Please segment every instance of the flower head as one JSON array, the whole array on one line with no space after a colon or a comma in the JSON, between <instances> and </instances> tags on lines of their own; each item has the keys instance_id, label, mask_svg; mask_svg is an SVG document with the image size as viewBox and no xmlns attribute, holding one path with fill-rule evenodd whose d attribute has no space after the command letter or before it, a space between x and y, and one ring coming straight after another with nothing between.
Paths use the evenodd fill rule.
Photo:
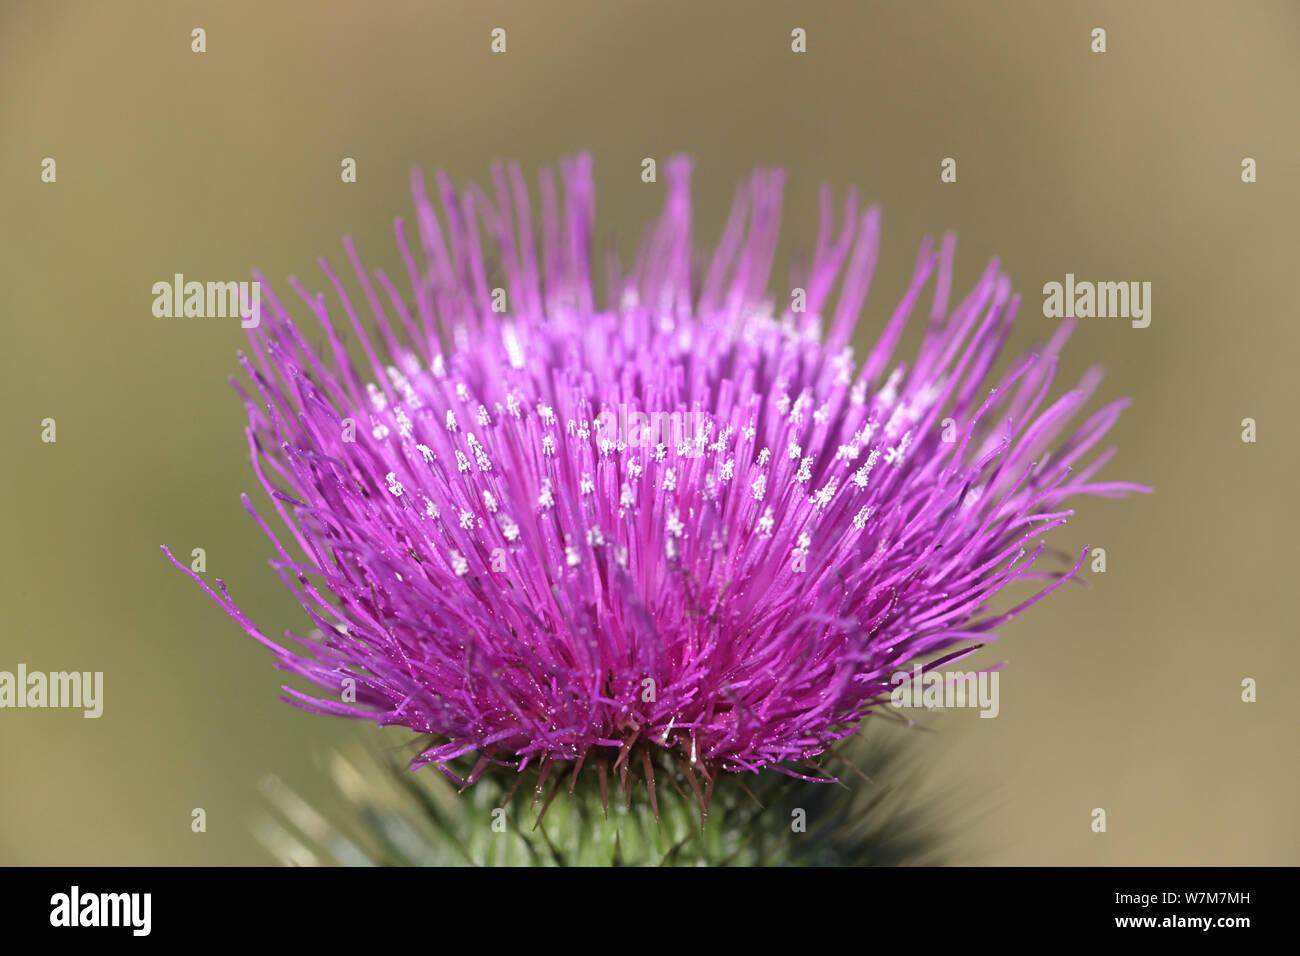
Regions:
<instances>
[{"instance_id":1,"label":"flower head","mask_svg":"<svg viewBox=\"0 0 1300 956\"><path fill-rule=\"evenodd\" d=\"M1065 523L1071 498L1143 489L1093 478L1112 452L1096 448L1126 403L1116 400L1079 425L1072 424L1101 379L1096 368L1061 397L1049 398L1057 357L1072 327L992 377L1018 302L994 261L964 299L950 301L954 240L922 247L908 291L860 361L849 345L878 257L879 214L850 195L837 231L827 190L812 264L774 301L768 289L781 212L781 174L761 170L741 189L717 250L695 269L688 160L669 163L664 211L629 273L611 256L599 306L591 254L595 202L588 156L562 163L563 197L544 171L539 219L518 167L493 167L493 195L437 179L441 218L415 176L417 255L400 219L395 230L412 293L381 272L370 275L346 240L362 301L322 262L333 301L291 281L315 332L270 291L244 363L252 463L287 533L276 532L244 498L275 546L275 567L314 625L293 650L264 634L226 593L198 583L287 669L325 690L319 697L286 687L290 700L311 710L402 725L433 738L419 762L469 761L471 781L493 764L580 769L588 761L638 770L672 758L692 774L793 767L855 731L856 721L889 699L890 675L917 659L952 660L991 639L995 628L1070 577L1038 569L1044 533ZM1050 580L1038 596L1001 613L989 609L999 590L1030 577ZM924 310L925 338L908 362L892 359L906 322Z\"/></svg>"}]
</instances>

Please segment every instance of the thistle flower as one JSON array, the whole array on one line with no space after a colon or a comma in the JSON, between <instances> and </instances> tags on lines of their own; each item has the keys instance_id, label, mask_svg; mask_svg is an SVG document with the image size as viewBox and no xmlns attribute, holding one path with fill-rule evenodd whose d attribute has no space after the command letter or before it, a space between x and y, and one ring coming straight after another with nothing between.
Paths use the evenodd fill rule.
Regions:
<instances>
[{"instance_id":1,"label":"thistle flower","mask_svg":"<svg viewBox=\"0 0 1300 956\"><path fill-rule=\"evenodd\" d=\"M879 213L848 195L837 236L827 189L812 263L775 302L767 292L781 214L782 174L759 170L739 192L716 252L694 268L689 160L668 164L664 211L629 273L609 257L602 307L593 284L594 197L589 156L562 163L563 199L549 170L541 176L540 250L527 183L518 166L493 166L493 195L437 177L441 220L418 174L413 178L419 258L399 218L395 232L413 295L381 272L367 273L350 239L343 243L377 333L372 334L339 277L322 261L338 306L289 282L325 336L321 348L259 275L266 305L243 362L252 462L291 543L243 499L277 551L273 565L315 628L288 636L304 653L268 637L227 594L180 566L287 670L324 690L320 697L286 686L286 699L312 711L405 726L431 738L416 763L434 763L457 782L472 783L495 765L577 776L585 765L645 776L654 803L654 768L673 768L704 803L718 773L772 769L803 779L823 779L808 764L889 700L890 675L921 658L934 668L980 648L1001 624L1059 586L1077 570L1040 571L1045 533L1066 523L1071 498L1146 490L1094 478L1114 449L1094 451L1127 402L1120 399L1072 426L1102 376L1092 368L1074 389L1049 402L1056 361L1073 325L1064 322L1043 348L991 376L1019 304L994 260L964 300L950 305L954 239L923 245L907 292L860 363L849 346L878 258ZM912 361L895 363L892 352L932 281L925 335ZM989 609L1002 589L1030 578L1048 581L1038 595L1005 611ZM350 329L365 359L354 363L343 344Z\"/></svg>"}]
</instances>

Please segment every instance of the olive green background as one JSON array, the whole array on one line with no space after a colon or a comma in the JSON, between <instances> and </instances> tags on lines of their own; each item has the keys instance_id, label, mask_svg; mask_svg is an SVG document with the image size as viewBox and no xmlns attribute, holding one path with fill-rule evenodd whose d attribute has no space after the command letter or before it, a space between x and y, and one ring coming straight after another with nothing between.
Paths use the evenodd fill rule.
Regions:
<instances>
[{"instance_id":1,"label":"olive green background","mask_svg":"<svg viewBox=\"0 0 1300 956\"><path fill-rule=\"evenodd\" d=\"M226 382L244 337L234 320L154 319L150 286L175 274L229 281L260 267L284 295L291 274L324 291L317 255L346 267L338 239L351 232L371 266L398 267L391 219L409 213L408 172L417 165L483 181L493 158L518 158L529 170L584 148L596 156L598 233L629 253L663 192L639 180L642 156L694 155L698 240L716 241L736 182L756 163L788 168L780 293L789 255L814 242L818 185L857 186L884 209L881 267L856 340L863 347L895 306L922 235L958 231L958 284L966 288L995 254L1025 297L1014 342L1024 348L1054 327L1041 313L1043 282L1078 279L1152 281L1152 326L1138 331L1122 320L1084 319L1061 364L1061 389L1099 360L1110 373L1096 402L1127 394L1135 401L1111 435L1121 452L1103 475L1153 484L1153 496L1087 501L1051 542L1066 551L1105 546L1109 569L1015 620L976 661L1007 660L996 721L965 711L927 720L939 733L916 735L929 787L949 795L958 860L1018 864L1300 864L1296 734L1297 328L1300 6L1292 2L921 3L337 2L5 3L0 4L0 282L4 343L0 353L3 630L0 669L103 670L107 692L101 720L70 711L0 710L0 864L270 863L248 829L262 775L273 771L310 799L324 786L313 756L360 733L358 725L306 714L276 701L280 678L264 652L159 554L205 547L209 568L270 634L303 625L266 563L271 549L237 499L258 489L247 462L243 407ZM508 30L508 53L489 53L490 28ZM1089 52L1092 27L1107 28L1109 52ZM958 183L940 184L939 162L957 158ZM357 158L359 182L340 183L342 157ZM1258 184L1240 182L1242 157L1258 160ZM808 30L808 53L790 53L790 30ZM1258 680L1258 703L1240 702L1242 678ZM1258 443L1241 443L1242 418L1258 420ZM207 29L207 53L189 52L193 27ZM39 181L44 156L57 159L57 184ZM1090 832L1092 808L1108 811L1108 833ZM207 810L207 833L190 832L191 808ZM44 417L57 419L57 444L39 441Z\"/></svg>"}]
</instances>

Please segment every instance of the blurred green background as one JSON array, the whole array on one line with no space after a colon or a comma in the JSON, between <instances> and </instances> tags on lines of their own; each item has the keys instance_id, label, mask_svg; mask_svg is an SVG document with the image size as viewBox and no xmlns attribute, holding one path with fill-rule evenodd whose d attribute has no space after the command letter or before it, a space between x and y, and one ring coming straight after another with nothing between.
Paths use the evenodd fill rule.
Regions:
<instances>
[{"instance_id":1,"label":"blurred green background","mask_svg":"<svg viewBox=\"0 0 1300 956\"><path fill-rule=\"evenodd\" d=\"M269 863L248 829L262 776L272 771L309 799L326 785L314 757L361 729L276 702L280 676L265 653L159 554L205 547L209 569L270 634L304 623L266 564L271 549L237 499L258 489L247 462L242 404L226 383L244 336L235 321L153 318L151 285L174 275L243 280L258 266L284 295L291 274L324 291L317 255L344 267L339 237L351 232L370 266L395 270L392 218L409 213L408 172L416 165L482 181L493 158L518 158L528 170L584 148L596 156L598 233L629 253L663 192L639 179L641 157L693 154L699 241L718 237L735 183L757 163L787 167L785 239L777 271L815 239L817 186L858 187L884 209L882 262L857 340L864 345L896 305L922 235L958 230L958 286L968 287L995 253L1025 297L1014 342L1022 347L1049 334L1039 289L1073 271L1080 279L1152 281L1153 324L1139 331L1120 320L1084 320L1062 362L1062 389L1098 360L1109 368L1101 396L1136 399L1112 435L1121 452L1104 475L1155 485L1154 497L1089 501L1052 543L1066 551L1105 546L1109 571L1018 618L977 661L1009 660L996 721L966 710L937 720L922 744L929 787L958 796L958 859L1011 864L1298 864L1298 845L1295 566L1297 427L1296 221L1300 221L1300 6L1292 2L915 3L627 2L5 2L0 5L0 180L4 515L0 570L6 614L0 669L103 670L106 688L101 720L62 710L0 710L0 864ZM508 53L489 53L491 28L507 29ZM940 184L939 162L957 158L958 183ZM358 183L340 183L342 157L358 160ZM791 28L807 29L808 53L790 53ZM1258 184L1239 181L1244 156L1258 160ZM1091 808L1107 809L1108 833L1089 831ZM1090 30L1107 29L1108 53L1090 53ZM1240 442L1242 418L1258 420L1258 444ZM1239 701L1243 677L1259 681L1258 703ZM58 443L39 441L43 418L57 419ZM57 184L39 181L45 156L57 160ZM190 52L192 28L207 30L207 53ZM190 832L193 807L207 810L207 833Z\"/></svg>"}]
</instances>

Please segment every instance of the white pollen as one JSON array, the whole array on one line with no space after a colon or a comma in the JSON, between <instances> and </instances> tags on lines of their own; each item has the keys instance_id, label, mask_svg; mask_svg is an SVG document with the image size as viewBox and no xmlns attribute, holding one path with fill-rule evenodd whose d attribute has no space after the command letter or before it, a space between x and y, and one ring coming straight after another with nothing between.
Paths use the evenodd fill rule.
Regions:
<instances>
[{"instance_id":1,"label":"white pollen","mask_svg":"<svg viewBox=\"0 0 1300 956\"><path fill-rule=\"evenodd\" d=\"M463 576L468 573L469 568L467 560L456 550L450 550L449 557L454 573L458 576Z\"/></svg>"},{"instance_id":2,"label":"white pollen","mask_svg":"<svg viewBox=\"0 0 1300 956\"><path fill-rule=\"evenodd\" d=\"M873 449L869 455L865 464L860 467L853 477L853 481L861 489L865 489L868 484L870 474L880 454L878 450Z\"/></svg>"},{"instance_id":3,"label":"white pollen","mask_svg":"<svg viewBox=\"0 0 1300 956\"><path fill-rule=\"evenodd\" d=\"M838 485L838 477L832 477L828 484L818 491L810 500L819 508L824 508L830 502L833 497Z\"/></svg>"},{"instance_id":4,"label":"white pollen","mask_svg":"<svg viewBox=\"0 0 1300 956\"><path fill-rule=\"evenodd\" d=\"M502 340L511 366L516 369L522 369L526 363L521 345L512 325L505 325L502 331Z\"/></svg>"},{"instance_id":5,"label":"white pollen","mask_svg":"<svg viewBox=\"0 0 1300 956\"><path fill-rule=\"evenodd\" d=\"M413 433L413 427L409 417L403 408L399 407L395 410L395 416L398 426L399 434L403 437L409 439Z\"/></svg>"},{"instance_id":6,"label":"white pollen","mask_svg":"<svg viewBox=\"0 0 1300 956\"><path fill-rule=\"evenodd\" d=\"M790 421L794 424L802 424L804 417L804 411L812 401L806 392L797 399L791 409L789 417Z\"/></svg>"}]
</instances>

